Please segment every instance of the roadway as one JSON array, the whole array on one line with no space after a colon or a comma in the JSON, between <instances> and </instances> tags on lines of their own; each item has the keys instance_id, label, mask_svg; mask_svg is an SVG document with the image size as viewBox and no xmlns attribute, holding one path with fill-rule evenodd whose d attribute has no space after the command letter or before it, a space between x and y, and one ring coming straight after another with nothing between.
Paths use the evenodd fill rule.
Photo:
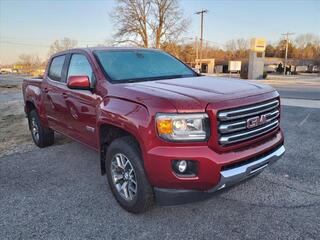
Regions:
<instances>
[{"instance_id":1,"label":"roadway","mask_svg":"<svg viewBox=\"0 0 320 240\"><path fill-rule=\"evenodd\" d=\"M75 142L71 142L42 149L35 149L23 154L19 152L0 158L0 223L1 239L195 239L319 239L320 231L320 156L319 147L320 137L318 129L320 116L319 109L284 106L282 126L286 136L286 152L285 156L254 179L219 193L206 201L179 206L165 207L156 206L149 212L139 215L133 215L123 210L113 198L105 177L99 174L98 154Z\"/></svg>"},{"instance_id":2,"label":"roadway","mask_svg":"<svg viewBox=\"0 0 320 240\"><path fill-rule=\"evenodd\" d=\"M318 82L312 82L301 84L302 83L289 84L285 82L278 82L276 83L272 81L271 82L267 81L264 81L264 83L272 85L279 93L282 98L306 99L315 100L320 100L320 81Z\"/></svg>"}]
</instances>

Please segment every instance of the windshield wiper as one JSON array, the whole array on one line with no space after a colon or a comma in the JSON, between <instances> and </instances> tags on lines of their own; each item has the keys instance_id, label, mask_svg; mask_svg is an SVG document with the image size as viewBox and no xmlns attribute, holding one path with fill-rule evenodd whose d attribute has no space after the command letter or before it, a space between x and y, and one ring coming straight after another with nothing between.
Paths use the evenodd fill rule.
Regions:
<instances>
[{"instance_id":1,"label":"windshield wiper","mask_svg":"<svg viewBox=\"0 0 320 240\"><path fill-rule=\"evenodd\" d=\"M195 76L191 75L170 75L168 76L162 76L156 77L152 77L148 79L147 80L147 81L162 80L173 79L178 78L193 77Z\"/></svg>"},{"instance_id":2,"label":"windshield wiper","mask_svg":"<svg viewBox=\"0 0 320 240\"><path fill-rule=\"evenodd\" d=\"M128 83L143 82L150 81L163 80L179 78L190 77L195 77L192 75L171 75L167 76L160 76L154 77L136 78L131 79L117 80L113 82L115 83Z\"/></svg>"}]
</instances>

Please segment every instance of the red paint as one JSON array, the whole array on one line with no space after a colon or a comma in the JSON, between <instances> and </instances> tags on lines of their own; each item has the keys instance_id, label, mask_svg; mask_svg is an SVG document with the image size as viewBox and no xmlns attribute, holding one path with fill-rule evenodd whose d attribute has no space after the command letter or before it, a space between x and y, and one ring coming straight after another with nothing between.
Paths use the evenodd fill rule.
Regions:
<instances>
[{"instance_id":1,"label":"red paint","mask_svg":"<svg viewBox=\"0 0 320 240\"><path fill-rule=\"evenodd\" d=\"M228 164L246 160L262 154L283 143L283 134L279 128L263 136L227 147L221 146L218 142L218 137L216 115L219 110L238 107L280 97L272 87L251 83L244 80L232 80L228 78L203 77L172 79L167 80L120 84L111 84L105 77L92 52L94 49L87 48L68 51L63 53L81 53L87 57L94 71L96 82L93 90L86 90L70 89L66 84L53 81L49 79L46 72L43 80L24 80L23 85L24 100L34 104L40 115L43 124L74 139L98 151L100 147L99 138L99 132L101 124L110 124L120 128L132 134L140 144L146 172L150 182L154 186L168 188L180 188L206 190L213 187L219 180L221 167ZM158 137L155 128L155 113L168 113L205 112L210 116L211 136L207 142L198 142L178 143L166 142ZM191 159L199 162L199 171L197 177L189 178L179 178L171 171L171 163L172 159ZM80 77L69 78L69 85L84 86L87 79ZM92 127L93 131L88 131L87 126Z\"/></svg>"},{"instance_id":2,"label":"red paint","mask_svg":"<svg viewBox=\"0 0 320 240\"><path fill-rule=\"evenodd\" d=\"M86 89L90 88L90 84L88 76L70 76L68 79L68 81L67 86L72 89Z\"/></svg>"}]
</instances>

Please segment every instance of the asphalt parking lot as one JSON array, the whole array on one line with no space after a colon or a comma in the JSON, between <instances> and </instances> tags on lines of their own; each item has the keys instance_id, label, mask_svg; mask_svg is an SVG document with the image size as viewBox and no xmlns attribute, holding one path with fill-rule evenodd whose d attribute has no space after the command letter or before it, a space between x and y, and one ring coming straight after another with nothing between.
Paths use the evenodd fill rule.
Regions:
<instances>
[{"instance_id":1,"label":"asphalt parking lot","mask_svg":"<svg viewBox=\"0 0 320 240\"><path fill-rule=\"evenodd\" d=\"M123 210L115 201L107 184L106 178L100 175L98 155L89 149L75 142L59 140L57 144L45 149L31 148L24 152L17 151L0 157L0 239L195 239L320 239L320 132L319 128L320 116L320 109L286 106L282 107L282 125L286 138L286 155L255 178L232 188L221 192L206 201L184 205L168 207L155 206L151 211L140 215L133 215Z\"/></svg>"}]
</instances>

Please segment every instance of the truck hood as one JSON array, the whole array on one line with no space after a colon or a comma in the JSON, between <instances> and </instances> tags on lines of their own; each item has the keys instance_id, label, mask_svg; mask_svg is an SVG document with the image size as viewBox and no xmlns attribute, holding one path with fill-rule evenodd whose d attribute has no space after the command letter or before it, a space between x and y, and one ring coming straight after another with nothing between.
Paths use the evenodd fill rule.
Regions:
<instances>
[{"instance_id":1,"label":"truck hood","mask_svg":"<svg viewBox=\"0 0 320 240\"><path fill-rule=\"evenodd\" d=\"M249 82L245 80L217 77L202 76L198 77L183 78L164 80L144 82L121 84L122 88L122 95L125 94L126 98L130 96L131 100L142 103L147 106L156 101L161 102L168 102L175 107L178 112L200 111L204 111L206 107L209 103L214 103L222 101L248 97L274 91L274 90L271 86Z\"/></svg>"}]
</instances>

